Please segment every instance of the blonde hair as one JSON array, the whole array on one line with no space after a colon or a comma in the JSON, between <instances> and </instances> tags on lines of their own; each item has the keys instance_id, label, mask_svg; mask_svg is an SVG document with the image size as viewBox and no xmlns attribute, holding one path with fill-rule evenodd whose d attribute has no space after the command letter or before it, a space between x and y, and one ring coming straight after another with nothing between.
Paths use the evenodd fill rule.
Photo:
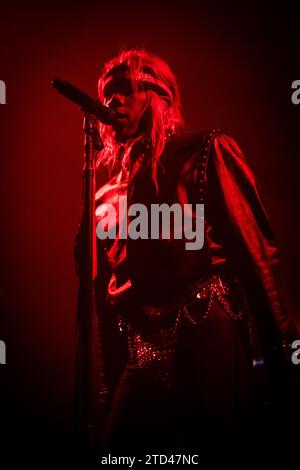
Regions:
<instances>
[{"instance_id":1,"label":"blonde hair","mask_svg":"<svg viewBox=\"0 0 300 470\"><path fill-rule=\"evenodd\" d=\"M177 134L184 125L181 110L180 96L179 89L176 78L169 65L157 56L148 52L143 49L130 49L123 51L117 56L104 65L103 71L98 83L98 94L101 101L105 101L104 90L106 79L121 67L125 67L134 90L138 90L141 83L141 77L146 76L146 80L151 80L145 83L154 85L146 88L147 92L148 102L151 112L151 128L148 134L143 134L126 142L121 164L126 165L132 149L136 142L150 139L152 150L151 162L152 174L152 178L157 190L157 167L160 158L164 150L167 139L172 135ZM97 164L104 164L110 171L116 162L117 156L121 145L115 141L111 127L100 123L99 126L100 136L104 144L104 148L99 154Z\"/></svg>"}]
</instances>

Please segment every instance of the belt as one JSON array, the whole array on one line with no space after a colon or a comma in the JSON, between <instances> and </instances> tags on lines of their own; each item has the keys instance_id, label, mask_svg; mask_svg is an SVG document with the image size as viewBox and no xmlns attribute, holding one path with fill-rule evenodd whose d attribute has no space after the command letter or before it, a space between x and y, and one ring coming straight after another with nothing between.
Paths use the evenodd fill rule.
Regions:
<instances>
[{"instance_id":1,"label":"belt","mask_svg":"<svg viewBox=\"0 0 300 470\"><path fill-rule=\"evenodd\" d=\"M165 317L174 312L180 310L188 317L193 324L197 323L196 319L193 319L189 312L191 306L202 300L209 300L206 310L201 312L201 319L206 318L210 309L212 301L215 300L222 304L229 316L235 319L242 319L247 309L247 305L246 298L237 278L230 275L214 274L208 277L199 279L187 288L176 302L169 303L158 307L150 306L142 306L141 309L145 316L150 319L156 319Z\"/></svg>"},{"instance_id":2,"label":"belt","mask_svg":"<svg viewBox=\"0 0 300 470\"><path fill-rule=\"evenodd\" d=\"M135 361L139 369L146 371L166 385L170 384L175 364L176 349L181 327L184 324L190 327L195 327L203 322L207 317L214 301L222 305L228 316L235 320L242 320L248 312L248 307L246 298L237 278L230 275L214 274L205 278L199 279L188 287L176 302L167 304L159 307L147 306L140 307L139 314L143 316L145 321L138 324L130 320L130 315L120 311L117 315L119 327L121 331L125 330L127 334L130 358Z\"/></svg>"}]
</instances>

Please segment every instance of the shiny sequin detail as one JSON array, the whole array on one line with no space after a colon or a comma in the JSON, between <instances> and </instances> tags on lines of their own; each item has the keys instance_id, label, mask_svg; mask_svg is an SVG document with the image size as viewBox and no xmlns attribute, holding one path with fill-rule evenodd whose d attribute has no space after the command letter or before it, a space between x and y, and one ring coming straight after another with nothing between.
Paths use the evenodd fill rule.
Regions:
<instances>
[{"instance_id":1,"label":"shiny sequin detail","mask_svg":"<svg viewBox=\"0 0 300 470\"><path fill-rule=\"evenodd\" d=\"M167 328L161 329L154 333L147 336L135 331L129 325L128 332L128 345L131 358L134 358L139 368L144 370L148 377L152 380L159 381L164 386L171 386L174 374L176 347L178 339L179 328L181 320L181 315L179 311L172 325Z\"/></svg>"},{"instance_id":2,"label":"shiny sequin detail","mask_svg":"<svg viewBox=\"0 0 300 470\"><path fill-rule=\"evenodd\" d=\"M207 318L213 302L216 301L222 306L229 317L235 320L240 320L244 319L248 312L248 305L245 294L239 283L237 278L229 276L214 275L206 279L201 279L189 288L189 299L180 309L187 321L194 325L198 325L203 319ZM191 312L191 306L197 307L197 300L207 300L205 309L201 309L199 304L198 308L196 308L197 314L193 316Z\"/></svg>"},{"instance_id":3,"label":"shiny sequin detail","mask_svg":"<svg viewBox=\"0 0 300 470\"><path fill-rule=\"evenodd\" d=\"M201 327L202 322L208 317L213 301L218 302L224 309L228 316L234 320L243 320L247 314L248 308L246 298L236 278L230 276L212 275L207 278L200 279L189 287L185 292L182 300L172 314L172 318L167 327L159 328L158 318L164 315L163 308L157 309L157 316L153 315L151 322L153 327L150 331L146 332L136 328L122 315L118 315L120 331L126 331L128 340L128 348L131 359L135 361L138 367L152 380L158 381L164 386L172 385L175 370L176 352L182 324L191 327Z\"/></svg>"}]
</instances>

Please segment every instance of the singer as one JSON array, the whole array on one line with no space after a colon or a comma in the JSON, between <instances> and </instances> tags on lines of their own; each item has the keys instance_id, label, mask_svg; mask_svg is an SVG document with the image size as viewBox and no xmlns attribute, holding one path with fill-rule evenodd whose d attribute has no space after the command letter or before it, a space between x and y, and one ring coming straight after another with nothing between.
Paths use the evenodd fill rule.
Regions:
<instances>
[{"instance_id":1,"label":"singer","mask_svg":"<svg viewBox=\"0 0 300 470\"><path fill-rule=\"evenodd\" d=\"M116 217L116 235L113 239L97 240L98 274L95 285L99 313L110 324L105 337L106 369L111 389L111 405L102 446L106 449L140 449L145 451L192 448L229 449L233 446L245 446L252 438L254 402L253 381L253 358L250 323L255 326L266 364L273 370L275 358L284 358L285 347L295 336L294 327L285 310L280 283L278 251L254 176L241 149L233 138L217 129L191 136L185 129L177 80L167 63L143 49L123 51L106 64L99 80L99 100L114 111L115 120L110 124L98 123L103 146L97 161L96 223L102 216L101 206L113 204L118 214L119 198L126 196L128 205L143 204L151 215L151 204L205 205L205 223L204 245L200 250L185 249L185 239L176 237L177 226L174 220L169 238L149 239L119 237L126 222L122 216ZM77 263L83 254L77 246ZM194 224L197 213L193 212Z\"/></svg>"}]
</instances>

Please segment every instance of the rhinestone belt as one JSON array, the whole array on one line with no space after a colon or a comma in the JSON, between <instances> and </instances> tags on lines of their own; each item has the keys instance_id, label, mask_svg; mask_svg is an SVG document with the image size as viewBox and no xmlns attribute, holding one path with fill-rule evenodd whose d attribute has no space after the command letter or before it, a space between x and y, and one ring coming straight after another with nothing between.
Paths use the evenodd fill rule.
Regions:
<instances>
[{"instance_id":1,"label":"rhinestone belt","mask_svg":"<svg viewBox=\"0 0 300 470\"><path fill-rule=\"evenodd\" d=\"M145 372L152 379L158 380L161 384L170 385L174 374L176 350L182 324L193 327L200 325L208 316L214 300L222 305L228 316L235 320L242 320L247 313L247 301L237 279L229 276L212 275L207 278L198 280L186 290L181 300L173 310L170 306L157 308L147 307L140 313L146 315L151 327L148 331L138 328L129 321L127 316L121 313L117 314L119 329L126 332L128 340L128 348L131 360L134 360L138 368ZM160 320L167 316L167 322L163 325Z\"/></svg>"}]
</instances>

